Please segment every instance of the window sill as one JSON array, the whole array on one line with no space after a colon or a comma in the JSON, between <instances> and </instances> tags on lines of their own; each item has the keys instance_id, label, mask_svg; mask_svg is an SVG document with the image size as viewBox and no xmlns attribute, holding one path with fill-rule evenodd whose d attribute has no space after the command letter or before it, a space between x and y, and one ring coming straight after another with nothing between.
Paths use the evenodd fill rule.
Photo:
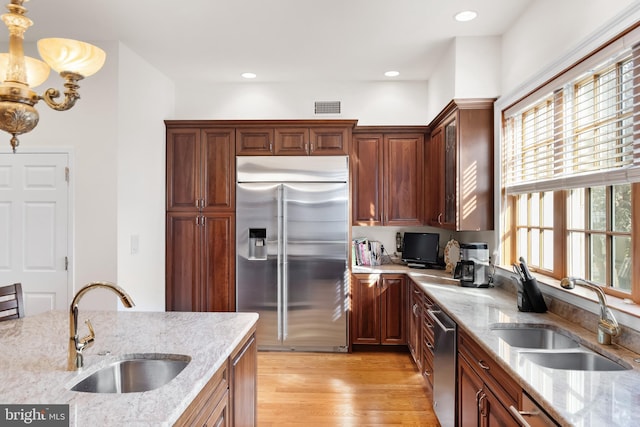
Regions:
<instances>
[{"instance_id":1,"label":"window sill","mask_svg":"<svg viewBox=\"0 0 640 427\"><path fill-rule=\"evenodd\" d=\"M579 286L571 290L564 289L560 285L560 281L554 278L533 272L533 275L537 280L541 288L542 293L588 311L599 316L600 312L598 299L596 293L592 290ZM640 305L624 299L607 294L607 305L611 308L619 323L640 332ZM500 268L510 276L514 275L512 271L504 266Z\"/></svg>"}]
</instances>

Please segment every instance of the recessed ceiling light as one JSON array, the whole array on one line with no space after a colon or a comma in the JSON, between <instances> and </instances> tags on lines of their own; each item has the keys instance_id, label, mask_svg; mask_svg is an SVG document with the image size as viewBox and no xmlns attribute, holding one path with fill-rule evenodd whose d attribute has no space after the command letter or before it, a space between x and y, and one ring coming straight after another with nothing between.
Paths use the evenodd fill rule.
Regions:
<instances>
[{"instance_id":1,"label":"recessed ceiling light","mask_svg":"<svg viewBox=\"0 0 640 427\"><path fill-rule=\"evenodd\" d=\"M465 10L467 11L462 11L458 13L454 17L456 21L463 22L471 21L477 17L477 12L470 10Z\"/></svg>"},{"instance_id":2,"label":"recessed ceiling light","mask_svg":"<svg viewBox=\"0 0 640 427\"><path fill-rule=\"evenodd\" d=\"M241 76L246 79L253 79L257 77L258 76L254 73L248 72L244 72L246 73L242 73Z\"/></svg>"},{"instance_id":3,"label":"recessed ceiling light","mask_svg":"<svg viewBox=\"0 0 640 427\"><path fill-rule=\"evenodd\" d=\"M397 71L388 71L384 73L385 76L390 77L395 77L399 75L400 73Z\"/></svg>"}]
</instances>

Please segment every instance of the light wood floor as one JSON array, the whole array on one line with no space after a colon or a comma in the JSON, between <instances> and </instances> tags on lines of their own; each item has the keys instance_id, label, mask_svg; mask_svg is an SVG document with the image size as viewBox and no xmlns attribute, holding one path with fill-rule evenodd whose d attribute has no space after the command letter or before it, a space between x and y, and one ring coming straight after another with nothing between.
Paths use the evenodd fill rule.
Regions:
<instances>
[{"instance_id":1,"label":"light wood floor","mask_svg":"<svg viewBox=\"0 0 640 427\"><path fill-rule=\"evenodd\" d=\"M371 352L355 352L350 354L320 353L258 352L258 427L315 426L351 426L355 427L396 425L409 426L439 426L428 399L424 381L413 364L408 353Z\"/></svg>"}]
</instances>

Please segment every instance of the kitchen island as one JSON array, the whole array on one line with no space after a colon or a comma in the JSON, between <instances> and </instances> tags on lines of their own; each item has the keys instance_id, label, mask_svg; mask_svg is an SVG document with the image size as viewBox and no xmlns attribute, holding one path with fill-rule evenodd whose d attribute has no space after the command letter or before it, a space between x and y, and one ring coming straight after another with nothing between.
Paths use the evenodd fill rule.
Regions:
<instances>
[{"instance_id":1,"label":"kitchen island","mask_svg":"<svg viewBox=\"0 0 640 427\"><path fill-rule=\"evenodd\" d=\"M192 402L202 398L201 392L214 376L227 367L228 360L249 340L253 340L258 315L253 313L134 312L126 311L96 312L80 312L80 320L91 319L96 336L94 345L85 351L84 368L77 371L66 371L69 334L69 313L61 311L53 311L34 316L0 323L0 404L31 404L36 405L69 404L69 420L71 426L91 425L110 426L171 426L186 412L193 411ZM97 370L125 357L138 354L155 354L186 355L192 359L180 374L164 386L151 391L119 394L74 392L70 390L74 385ZM82 324L80 335L87 335L86 327ZM229 405L233 406L233 394L231 389ZM255 357L255 345L250 356ZM229 381L225 371L224 380Z\"/></svg>"},{"instance_id":2,"label":"kitchen island","mask_svg":"<svg viewBox=\"0 0 640 427\"><path fill-rule=\"evenodd\" d=\"M587 427L640 425L640 413L636 410L640 393L640 362L639 355L619 345L601 345L596 342L595 323L592 330L587 330L552 313L530 313L518 311L515 293L506 288L507 284L493 288L465 288L442 271L434 270L417 270L394 265L375 267L354 267L352 273L385 274L405 274L429 296L435 304L448 313L458 326L458 330L471 338L524 392L530 396L562 426L578 426ZM522 356L522 349L509 346L490 329L496 323L546 325L563 330L585 347L624 365L631 369L619 371L596 371L547 368L534 363Z\"/></svg>"}]
</instances>

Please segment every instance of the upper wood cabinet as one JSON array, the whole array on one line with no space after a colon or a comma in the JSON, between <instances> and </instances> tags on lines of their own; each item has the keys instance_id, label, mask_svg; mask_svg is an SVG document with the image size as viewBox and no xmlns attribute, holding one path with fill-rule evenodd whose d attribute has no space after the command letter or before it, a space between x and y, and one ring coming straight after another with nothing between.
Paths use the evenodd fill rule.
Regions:
<instances>
[{"instance_id":1,"label":"upper wood cabinet","mask_svg":"<svg viewBox=\"0 0 640 427\"><path fill-rule=\"evenodd\" d=\"M454 100L436 117L430 126L432 130L425 157L426 170L425 175L424 222L430 225L453 230L466 231L493 230L494 221L494 184L493 99L472 99L468 100Z\"/></svg>"},{"instance_id":2,"label":"upper wood cabinet","mask_svg":"<svg viewBox=\"0 0 640 427\"><path fill-rule=\"evenodd\" d=\"M423 217L423 195L424 137L427 127L395 127L391 128L363 127L354 133L351 153L352 173L353 225L373 225L416 226L422 225ZM385 132L367 132L384 130Z\"/></svg>"},{"instance_id":3,"label":"upper wood cabinet","mask_svg":"<svg viewBox=\"0 0 640 427\"><path fill-rule=\"evenodd\" d=\"M235 209L235 163L234 159L235 141L235 134L234 129L225 128L215 129L183 128L173 128L167 127L167 210L176 211L223 209L230 211Z\"/></svg>"},{"instance_id":4,"label":"upper wood cabinet","mask_svg":"<svg viewBox=\"0 0 640 427\"><path fill-rule=\"evenodd\" d=\"M237 126L236 155L277 155L281 156L292 155L347 155L349 151L351 132L357 121L351 120L306 121L302 120L286 121L238 121L234 122Z\"/></svg>"}]
</instances>

